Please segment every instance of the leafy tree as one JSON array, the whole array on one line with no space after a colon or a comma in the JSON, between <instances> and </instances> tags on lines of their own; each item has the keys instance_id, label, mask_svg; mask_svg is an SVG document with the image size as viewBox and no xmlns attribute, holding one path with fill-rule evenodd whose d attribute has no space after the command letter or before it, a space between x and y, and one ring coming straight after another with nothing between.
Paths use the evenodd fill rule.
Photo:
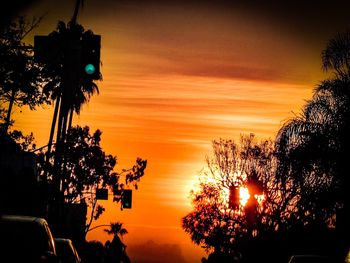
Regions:
<instances>
[{"instance_id":1,"label":"leafy tree","mask_svg":"<svg viewBox=\"0 0 350 263\"><path fill-rule=\"evenodd\" d=\"M0 198L0 213L17 214L24 214L36 216L43 216L45 209L40 187L37 180L35 165L35 154L33 153L36 147L33 134L25 135L20 131L16 130L12 130L5 134L0 134L0 163L1 179L0 183L2 187Z\"/></svg>"},{"instance_id":2,"label":"leafy tree","mask_svg":"<svg viewBox=\"0 0 350 263\"><path fill-rule=\"evenodd\" d=\"M95 197L96 189L103 188L107 188L111 191L122 193L123 189L130 184L135 188L143 175L148 161L137 158L136 163L131 169L124 169L120 172L115 172L114 169L117 162L117 158L104 152L100 145L102 132L98 130L91 134L88 126L82 127L77 126L72 128L69 132L65 146L65 154L60 169L62 177L62 187L61 191L64 197L64 202L69 204L78 203L83 203L87 205L91 208L91 214L90 219L86 226L86 232L88 231L93 219L98 219L100 215L104 212L104 208L100 205L98 205ZM38 170L42 177L47 175L45 179L51 184L56 171L53 158L49 161L50 166L46 167L43 151L39 156L39 165ZM120 202L120 195L116 195L113 201ZM55 149L52 156L55 157ZM120 180L124 178L124 183Z\"/></svg>"},{"instance_id":3,"label":"leafy tree","mask_svg":"<svg viewBox=\"0 0 350 263\"><path fill-rule=\"evenodd\" d=\"M41 19L33 19L30 23L22 17L19 17L17 21L12 21L7 26L0 28L0 104L1 108L6 107L2 105L8 104L2 132L6 133L11 123L11 114L14 105L21 106L25 105L33 109L37 106L47 101L47 97L42 93L43 81L41 74L41 68L34 62L32 46L28 45L23 42L26 35L36 27L37 27Z\"/></svg>"},{"instance_id":4,"label":"leafy tree","mask_svg":"<svg viewBox=\"0 0 350 263\"><path fill-rule=\"evenodd\" d=\"M291 221L297 220L300 215L295 213L295 204L298 200L298 195L290 182L283 181L276 176L277 161L274 154L274 145L272 141L268 140L257 143L253 134L249 136L242 136L240 145L231 140L213 141L213 157L207 159L206 168L202 170L200 182L198 191L191 191L193 206L193 211L182 219L182 227L190 235L193 242L203 247L214 255L226 257L229 262L234 262L240 258L240 253L244 250L242 246L246 241L265 237L276 231L282 231L287 229ZM248 188L250 193L250 197L246 205L230 206L230 197L229 193L231 187Z\"/></svg>"},{"instance_id":5,"label":"leafy tree","mask_svg":"<svg viewBox=\"0 0 350 263\"><path fill-rule=\"evenodd\" d=\"M329 202L326 207L320 200L320 196L330 189L332 181L328 181L324 178L316 178L302 169L295 171L280 159L274 143L270 140L257 142L253 134L249 136L241 136L240 145L231 140L213 141L213 157L207 159L207 165L202 171L198 191L191 191L193 211L182 219L182 227L190 235L193 242L203 247L212 254L203 262L214 262L219 259L223 262L252 262L264 259L270 262L280 262L287 259L290 251L313 249L324 252L329 250L321 250L326 243L323 237L331 235L326 230L334 215L334 202ZM237 198L233 200L235 204L231 205L233 196L232 187L242 190L248 188L250 196L246 205L242 201L237 205ZM292 171L302 173L298 178L291 176ZM305 179L306 174L310 177ZM325 233L322 237L321 233Z\"/></svg>"},{"instance_id":6,"label":"leafy tree","mask_svg":"<svg viewBox=\"0 0 350 263\"><path fill-rule=\"evenodd\" d=\"M5 135L2 131L4 131L4 130L6 126L8 127L12 126L14 121L12 119L8 120L6 124L5 123L6 118L7 118L6 110L7 111L4 107L3 109L1 104L0 107L0 134Z\"/></svg>"},{"instance_id":7,"label":"leafy tree","mask_svg":"<svg viewBox=\"0 0 350 263\"><path fill-rule=\"evenodd\" d=\"M34 151L36 148L36 144L34 143L35 139L33 133L31 133L28 135L24 135L21 131L17 130L14 130L9 132L8 136L15 141L17 145L21 148L22 151Z\"/></svg>"}]
</instances>

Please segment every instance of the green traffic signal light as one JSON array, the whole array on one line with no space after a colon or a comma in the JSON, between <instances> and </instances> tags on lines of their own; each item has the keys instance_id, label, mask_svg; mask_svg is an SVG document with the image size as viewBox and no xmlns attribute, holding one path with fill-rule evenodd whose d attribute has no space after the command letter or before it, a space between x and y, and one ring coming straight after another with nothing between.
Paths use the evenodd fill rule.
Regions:
<instances>
[{"instance_id":1,"label":"green traffic signal light","mask_svg":"<svg viewBox=\"0 0 350 263\"><path fill-rule=\"evenodd\" d=\"M91 75L95 73L95 66L92 64L87 64L85 67L85 73L88 73L86 74Z\"/></svg>"},{"instance_id":2,"label":"green traffic signal light","mask_svg":"<svg viewBox=\"0 0 350 263\"><path fill-rule=\"evenodd\" d=\"M100 80L100 58L101 40L101 36L85 32L82 38L81 43L81 49L80 60L81 71L82 75L80 76L84 79L85 78L88 80Z\"/></svg>"},{"instance_id":3,"label":"green traffic signal light","mask_svg":"<svg viewBox=\"0 0 350 263\"><path fill-rule=\"evenodd\" d=\"M122 199L122 207L127 209L131 209L132 205L132 190L128 189L124 189L126 190L123 190Z\"/></svg>"}]
</instances>

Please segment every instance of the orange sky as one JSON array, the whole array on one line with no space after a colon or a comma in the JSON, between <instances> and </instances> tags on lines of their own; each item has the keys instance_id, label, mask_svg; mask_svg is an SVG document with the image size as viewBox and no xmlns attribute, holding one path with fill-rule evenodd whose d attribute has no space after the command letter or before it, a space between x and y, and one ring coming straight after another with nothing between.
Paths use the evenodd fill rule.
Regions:
<instances>
[{"instance_id":1,"label":"orange sky","mask_svg":"<svg viewBox=\"0 0 350 263\"><path fill-rule=\"evenodd\" d=\"M322 19L315 21L317 16L306 7L302 9L268 5L264 7L244 4L228 5L223 0L214 4L204 1L200 5L193 1L99 1L86 0L84 8L77 21L102 36L102 67L103 81L99 82L100 94L93 97L88 105L84 105L80 116L74 118L75 124L89 125L93 131L98 128L102 130L102 146L106 152L118 156L117 170L131 166L138 156L148 160L146 172L133 196L133 209L121 211L113 202L100 201L108 210L95 225L104 224L114 221L122 221L129 232L124 239L133 263L152 256L160 258L168 254L168 262L200 262L200 258L205 255L204 251L191 243L190 238L181 228L181 218L191 210L189 191L197 180L198 173L205 164L205 156L210 153L212 139L227 138L237 139L243 133L255 133L258 138L273 138L284 121L298 113L305 100L311 97L313 87L326 76L320 70L321 52L329 38L350 24L344 24L342 7L316 10L320 16L324 12L339 12L338 23L330 25L324 23ZM68 21L72 15L73 1L35 1L29 9L23 12L29 16L47 13L42 25L33 33L46 35L54 29L58 20ZM38 146L47 144L53 109L46 107L33 112L15 109L15 127L28 132L33 130ZM88 239L98 239L103 242L108 238L100 227L88 234Z\"/></svg>"}]
</instances>

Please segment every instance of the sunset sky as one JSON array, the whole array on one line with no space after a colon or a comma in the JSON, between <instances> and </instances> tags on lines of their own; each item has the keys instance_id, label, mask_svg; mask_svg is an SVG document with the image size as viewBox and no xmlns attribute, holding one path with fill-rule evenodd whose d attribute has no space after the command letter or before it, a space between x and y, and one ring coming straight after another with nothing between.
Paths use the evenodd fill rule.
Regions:
<instances>
[{"instance_id":1,"label":"sunset sky","mask_svg":"<svg viewBox=\"0 0 350 263\"><path fill-rule=\"evenodd\" d=\"M77 22L103 36L101 54L103 81L98 82L100 94L93 96L88 104L83 106L80 116L74 116L74 124L90 126L91 130L102 129L102 146L105 152L118 156L117 170L130 167L138 156L149 161L146 174L139 184L139 190L133 192L133 209L121 211L119 206L109 201L100 201L108 209L96 225L119 221L123 222L129 233L124 238L132 263L152 257L167 257L169 262L200 262L200 258L205 255L204 250L192 244L190 238L181 228L181 218L191 211L189 192L197 181L199 172L205 165L205 157L211 153L211 141L218 138L238 139L241 134L255 133L258 139L273 138L285 120L297 115L305 101L311 97L313 88L326 77L321 68L321 53L329 39L350 27L350 1L312 1L168 1L86 0ZM33 1L19 12L29 18L46 14L41 24L27 39L32 43L34 35L47 35L55 29L58 20L69 21L73 13L74 0ZM13 128L34 133L38 147L47 144L53 112L52 108L46 106L33 111L16 109L13 117L16 121ZM88 240L96 239L105 242L109 237L99 228L88 233Z\"/></svg>"}]
</instances>

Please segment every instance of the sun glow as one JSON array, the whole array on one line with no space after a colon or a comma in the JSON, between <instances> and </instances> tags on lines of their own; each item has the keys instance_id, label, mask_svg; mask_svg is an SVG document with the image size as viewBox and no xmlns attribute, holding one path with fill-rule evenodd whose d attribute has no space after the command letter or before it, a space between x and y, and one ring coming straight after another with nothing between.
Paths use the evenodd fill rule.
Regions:
<instances>
[{"instance_id":1,"label":"sun glow","mask_svg":"<svg viewBox=\"0 0 350 263\"><path fill-rule=\"evenodd\" d=\"M248 188L244 187L240 187L239 189L240 199L240 204L244 207L248 201L250 197L249 191Z\"/></svg>"},{"instance_id":2,"label":"sun glow","mask_svg":"<svg viewBox=\"0 0 350 263\"><path fill-rule=\"evenodd\" d=\"M251 196L247 187L241 187L243 186L239 187L239 201L241 206L244 207L247 203L250 197ZM228 201L229 203L229 189L227 189L225 188L223 192L222 198Z\"/></svg>"}]
</instances>

